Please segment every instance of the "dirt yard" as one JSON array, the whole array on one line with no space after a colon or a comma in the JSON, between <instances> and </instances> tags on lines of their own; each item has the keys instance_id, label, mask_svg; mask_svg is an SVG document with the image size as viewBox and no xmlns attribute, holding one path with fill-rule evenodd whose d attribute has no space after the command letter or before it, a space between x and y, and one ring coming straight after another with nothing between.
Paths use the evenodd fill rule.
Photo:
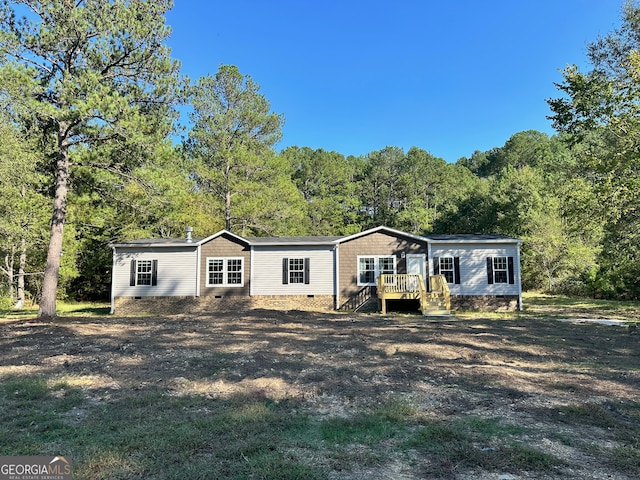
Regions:
<instances>
[{"instance_id":1,"label":"dirt yard","mask_svg":"<svg viewBox=\"0 0 640 480\"><path fill-rule=\"evenodd\" d=\"M84 402L67 413L80 425L94 409L147 389L159 390L169 397L195 396L213 401L239 395L281 401L295 398L295 411L319 422L329 419L348 419L382 405L400 401L411 407L417 425L430 419L449 422L473 418L497 419L501 424L520 428L510 440L555 458L554 466L543 471L462 463L455 465L410 443L369 446L381 459L362 466L353 460L340 466L319 456L308 461L322 465L329 478L403 479L438 478L511 480L525 478L582 479L631 479L640 477L638 443L628 436L640 432L640 336L626 327L555 321L542 313L489 318L462 318L427 320L412 314L331 314L261 310L234 314L156 318L64 318L48 324L26 321L0 323L0 380L28 376L60 377L82 390ZM473 445L481 452L490 452L510 445L497 438L494 443Z\"/></svg>"}]
</instances>

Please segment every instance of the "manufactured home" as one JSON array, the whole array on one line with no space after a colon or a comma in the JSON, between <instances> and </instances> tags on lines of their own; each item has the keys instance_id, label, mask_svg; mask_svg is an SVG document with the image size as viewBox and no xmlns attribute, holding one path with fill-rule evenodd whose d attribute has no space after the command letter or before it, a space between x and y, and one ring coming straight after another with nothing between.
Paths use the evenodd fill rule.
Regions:
<instances>
[{"instance_id":1,"label":"manufactured home","mask_svg":"<svg viewBox=\"0 0 640 480\"><path fill-rule=\"evenodd\" d=\"M366 308L385 308L385 299L422 299L417 306L425 313L429 302L433 303L431 312L453 309L522 309L520 262L521 240L499 235L417 235L382 226L348 236L304 237L270 237L246 238L224 230L204 238L191 238L190 232L182 239L152 239L113 243L111 313L178 313L182 312L201 313L256 308L271 308L287 310L356 310Z\"/></svg>"}]
</instances>

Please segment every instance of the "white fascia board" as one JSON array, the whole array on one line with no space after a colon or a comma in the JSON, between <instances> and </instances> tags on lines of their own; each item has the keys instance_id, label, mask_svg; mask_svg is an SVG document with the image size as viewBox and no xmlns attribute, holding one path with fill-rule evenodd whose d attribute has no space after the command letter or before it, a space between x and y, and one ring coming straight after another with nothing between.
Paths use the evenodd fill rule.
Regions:
<instances>
[{"instance_id":1,"label":"white fascia board","mask_svg":"<svg viewBox=\"0 0 640 480\"><path fill-rule=\"evenodd\" d=\"M111 247L115 249L124 248L169 248L192 247L197 247L199 243L193 242L188 242L174 243L123 243L118 243L110 244Z\"/></svg>"},{"instance_id":2,"label":"white fascia board","mask_svg":"<svg viewBox=\"0 0 640 480\"><path fill-rule=\"evenodd\" d=\"M341 243L355 239L364 236L379 232L387 232L395 235L407 237L415 240L421 242L427 242L429 238L409 233L399 230L384 226L378 226L365 231L350 235L351 236L343 237L333 242L336 243Z\"/></svg>"},{"instance_id":3,"label":"white fascia board","mask_svg":"<svg viewBox=\"0 0 640 480\"><path fill-rule=\"evenodd\" d=\"M524 241L520 239L461 239L439 240L433 240L426 237L425 239L431 244L514 244L521 245Z\"/></svg>"},{"instance_id":4,"label":"white fascia board","mask_svg":"<svg viewBox=\"0 0 640 480\"><path fill-rule=\"evenodd\" d=\"M210 241L224 234L226 234L232 237L237 240L249 245L251 243L246 239L225 229L224 229L210 236L200 240L196 244L201 245Z\"/></svg>"},{"instance_id":5,"label":"white fascia board","mask_svg":"<svg viewBox=\"0 0 640 480\"><path fill-rule=\"evenodd\" d=\"M276 241L262 242L253 242L249 243L253 248L268 247L296 247L303 246L307 247L320 246L335 246L336 241L328 241L318 242L299 240L301 241L289 242Z\"/></svg>"},{"instance_id":6,"label":"white fascia board","mask_svg":"<svg viewBox=\"0 0 640 480\"><path fill-rule=\"evenodd\" d=\"M226 234L243 243L249 246L250 242L246 239L224 229L208 237L195 241L189 241L185 240L177 241L162 241L162 239L150 239L149 241L139 242L115 242L108 245L113 248L162 248L185 247L198 247L226 233Z\"/></svg>"}]
</instances>

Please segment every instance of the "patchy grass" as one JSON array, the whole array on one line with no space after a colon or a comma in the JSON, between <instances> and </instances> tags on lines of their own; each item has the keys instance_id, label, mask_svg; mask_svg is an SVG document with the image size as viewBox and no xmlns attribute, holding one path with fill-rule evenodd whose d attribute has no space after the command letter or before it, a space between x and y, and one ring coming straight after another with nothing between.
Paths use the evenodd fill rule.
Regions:
<instances>
[{"instance_id":1,"label":"patchy grass","mask_svg":"<svg viewBox=\"0 0 640 480\"><path fill-rule=\"evenodd\" d=\"M110 304L103 302L68 302L58 301L57 306L57 312L60 317L101 317L108 316L110 311ZM37 317L39 308L36 304L16 310L14 309L4 310L0 309L0 324L4 321L11 321L31 319Z\"/></svg>"},{"instance_id":2,"label":"patchy grass","mask_svg":"<svg viewBox=\"0 0 640 480\"><path fill-rule=\"evenodd\" d=\"M275 478L280 479L323 478L322 469L307 465L288 452L300 432L307 428L308 418L304 414L291 415L291 403L278 404L263 398L236 397L217 402L195 397L171 397L161 391L151 390L125 396L117 401L91 406L78 391L61 383L48 387L44 378L15 377L3 382L2 406L0 417L4 433L0 440L0 450L6 455L53 453L63 451L74 459L74 478L100 479L141 477L186 478Z\"/></svg>"},{"instance_id":3,"label":"patchy grass","mask_svg":"<svg viewBox=\"0 0 640 480\"><path fill-rule=\"evenodd\" d=\"M201 316L175 316L170 318L105 316L100 306L77 306L55 322L45 324L15 317L0 325L0 449L3 455L68 454L74 461L74 479L136 478L325 479L380 480L390 478L492 479L511 476L521 479L639 479L640 473L640 335L620 327L555 321L570 318L610 318L634 314L627 303L589 306L576 300L560 299L555 309L546 296L528 298L526 312L495 315L472 314L429 322L418 316L255 311Z\"/></svg>"},{"instance_id":4,"label":"patchy grass","mask_svg":"<svg viewBox=\"0 0 640 480\"><path fill-rule=\"evenodd\" d=\"M616 300L606 300L574 297L556 296L529 292L524 294L524 313L537 316L544 315L550 318L563 318L569 315L579 318L616 318L628 320L634 322L640 320L640 302Z\"/></svg>"},{"instance_id":5,"label":"patchy grass","mask_svg":"<svg viewBox=\"0 0 640 480\"><path fill-rule=\"evenodd\" d=\"M480 468L490 471L521 472L519 471L553 472L554 468L561 466L565 463L555 456L527 446L518 441L518 436L527 430L521 426L504 424L500 419L472 417L450 421L440 419L427 421L418 429L409 443L412 447L428 454L432 459L424 473L430 476L448 476L464 468Z\"/></svg>"}]
</instances>

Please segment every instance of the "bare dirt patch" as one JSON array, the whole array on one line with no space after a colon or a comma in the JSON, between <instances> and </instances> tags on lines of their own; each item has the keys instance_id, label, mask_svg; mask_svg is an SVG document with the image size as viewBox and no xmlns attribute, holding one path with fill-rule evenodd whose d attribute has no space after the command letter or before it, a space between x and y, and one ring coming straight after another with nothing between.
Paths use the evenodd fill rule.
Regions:
<instances>
[{"instance_id":1,"label":"bare dirt patch","mask_svg":"<svg viewBox=\"0 0 640 480\"><path fill-rule=\"evenodd\" d=\"M389 461L359 467L348 462L338 468L330 464L331 478L474 478L497 479L541 478L568 479L597 478L630 479L640 477L640 466L630 462L623 467L606 461L607 449L638 448L616 433L622 426L637 428L640 391L640 336L621 327L595 324L574 324L528 315L502 319L458 319L428 320L415 315L346 315L262 310L232 314L154 318L63 318L51 323L24 321L0 324L0 381L18 375L38 375L54 381L59 378L83 391L88 405L70 414L80 423L92 406L106 404L151 388L176 397L191 395L216 400L241 394L279 401L296 398L296 408L315 419L347 419L393 401L407 402L424 419L451 422L472 418L500 419L506 425L522 427L516 442L558 458L562 465L541 473L443 464L437 465L438 457L404 445ZM498 448L492 445L477 445L478 450L490 452ZM599 414L608 415L609 423L592 420ZM320 452L314 462L327 464Z\"/></svg>"}]
</instances>

